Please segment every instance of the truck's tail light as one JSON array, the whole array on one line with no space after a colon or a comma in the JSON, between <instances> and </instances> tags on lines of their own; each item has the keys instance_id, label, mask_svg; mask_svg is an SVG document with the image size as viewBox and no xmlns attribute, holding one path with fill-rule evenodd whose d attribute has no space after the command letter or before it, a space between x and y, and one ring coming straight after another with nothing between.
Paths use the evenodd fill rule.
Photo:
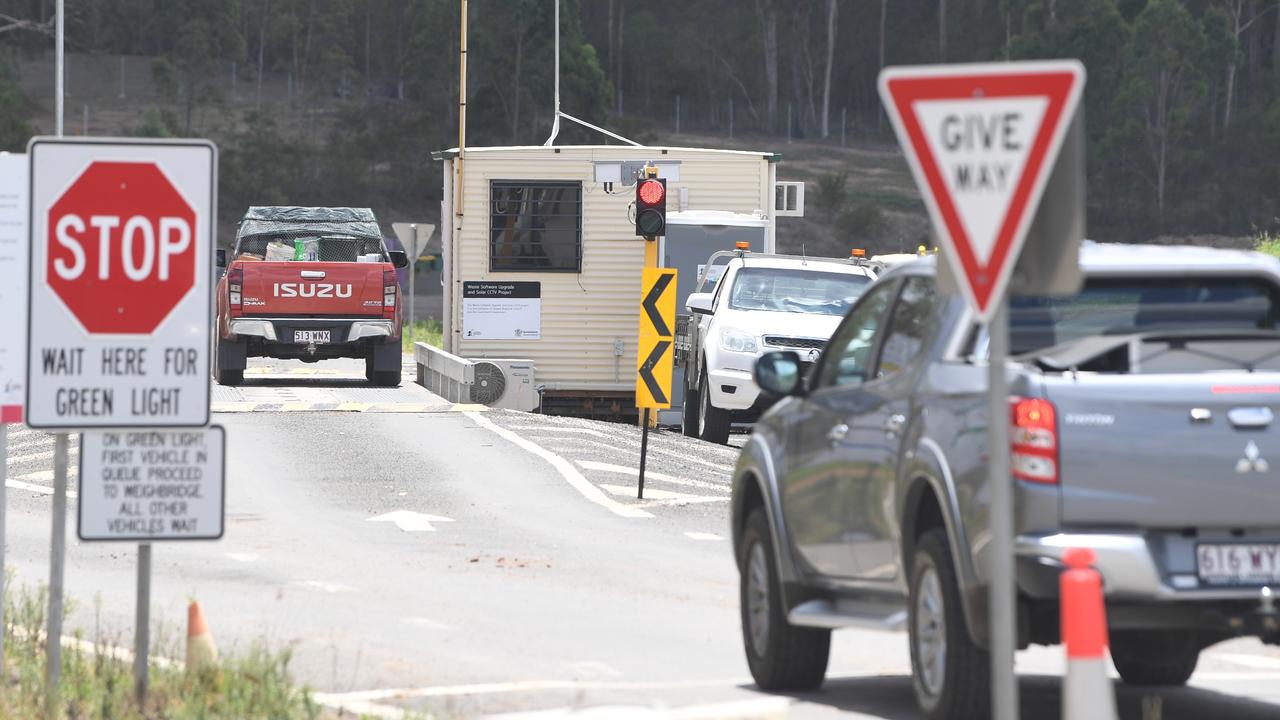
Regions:
<instances>
[{"instance_id":1,"label":"truck's tail light","mask_svg":"<svg viewBox=\"0 0 1280 720\"><path fill-rule=\"evenodd\" d=\"M384 288L383 311L384 317L391 318L395 317L396 309L396 299L399 287L397 275L394 270L384 270L383 277Z\"/></svg>"},{"instance_id":2,"label":"truck's tail light","mask_svg":"<svg viewBox=\"0 0 1280 720\"><path fill-rule=\"evenodd\" d=\"M1055 408L1051 402L1042 398L1010 398L1011 416L1011 469L1014 477L1025 481L1046 484L1057 484L1060 479L1058 467L1058 437Z\"/></svg>"},{"instance_id":3,"label":"truck's tail light","mask_svg":"<svg viewBox=\"0 0 1280 720\"><path fill-rule=\"evenodd\" d=\"M242 315L242 302L243 270L240 268L232 268L227 273L229 301L229 310L232 317Z\"/></svg>"}]
</instances>

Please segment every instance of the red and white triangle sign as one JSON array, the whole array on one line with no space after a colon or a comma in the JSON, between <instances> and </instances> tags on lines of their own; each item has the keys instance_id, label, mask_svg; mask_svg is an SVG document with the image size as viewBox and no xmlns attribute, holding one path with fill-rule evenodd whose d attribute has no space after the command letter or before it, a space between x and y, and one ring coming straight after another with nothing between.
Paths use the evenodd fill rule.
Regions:
<instances>
[{"instance_id":1,"label":"red and white triangle sign","mask_svg":"<svg viewBox=\"0 0 1280 720\"><path fill-rule=\"evenodd\" d=\"M1004 292L1085 85L1085 69L1078 61L1055 61L885 68L879 78L880 95L921 192L940 241L970 305L982 322L988 319Z\"/></svg>"}]
</instances>

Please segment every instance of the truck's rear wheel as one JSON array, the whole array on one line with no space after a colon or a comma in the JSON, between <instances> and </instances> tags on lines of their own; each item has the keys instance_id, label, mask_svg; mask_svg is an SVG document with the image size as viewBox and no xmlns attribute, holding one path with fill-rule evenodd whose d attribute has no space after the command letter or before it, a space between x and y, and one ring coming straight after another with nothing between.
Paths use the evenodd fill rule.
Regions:
<instances>
[{"instance_id":1,"label":"truck's rear wheel","mask_svg":"<svg viewBox=\"0 0 1280 720\"><path fill-rule=\"evenodd\" d=\"M216 382L221 385L228 386L240 386L243 382L244 372L243 368L230 369L224 367L224 341L215 342L214 365L214 374Z\"/></svg>"},{"instance_id":2,"label":"truck's rear wheel","mask_svg":"<svg viewBox=\"0 0 1280 720\"><path fill-rule=\"evenodd\" d=\"M919 706L928 720L974 720L990 718L990 678L988 653L971 641L962 608L960 589L945 530L935 529L927 532L920 538L911 568L909 604L909 632L913 685Z\"/></svg>"},{"instance_id":3,"label":"truck's rear wheel","mask_svg":"<svg viewBox=\"0 0 1280 720\"><path fill-rule=\"evenodd\" d=\"M1201 648L1195 632L1187 630L1140 630L1136 631L1115 631L1111 638L1111 656L1117 671L1126 684L1141 686L1181 686L1186 684L1196 667Z\"/></svg>"},{"instance_id":4,"label":"truck's rear wheel","mask_svg":"<svg viewBox=\"0 0 1280 720\"><path fill-rule=\"evenodd\" d=\"M730 432L730 419L729 412L715 407L712 403L709 379L705 370L701 373L699 385L698 435L702 440L719 444L727 444Z\"/></svg>"}]
</instances>

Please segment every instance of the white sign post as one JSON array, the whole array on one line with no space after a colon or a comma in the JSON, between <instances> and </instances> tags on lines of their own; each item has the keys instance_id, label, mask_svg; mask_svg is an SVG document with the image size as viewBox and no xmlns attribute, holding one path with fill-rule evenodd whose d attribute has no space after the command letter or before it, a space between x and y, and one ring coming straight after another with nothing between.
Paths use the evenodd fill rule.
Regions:
<instances>
[{"instance_id":1,"label":"white sign post","mask_svg":"<svg viewBox=\"0 0 1280 720\"><path fill-rule=\"evenodd\" d=\"M82 434L80 454L80 488L78 536L82 541L120 541L143 542L174 540L216 540L222 536L225 480L225 431L220 425L200 429L147 432L139 431L93 431Z\"/></svg>"},{"instance_id":2,"label":"white sign post","mask_svg":"<svg viewBox=\"0 0 1280 720\"><path fill-rule=\"evenodd\" d=\"M46 678L48 712L54 713L59 695L65 535L68 430L95 429L206 427L210 419L210 376L211 285L215 231L217 152L212 142L193 140L156 141L91 139L34 138L29 144L29 259L27 323L26 414L29 426L58 431L55 440ZM150 545L139 546L138 621L148 623ZM136 682L139 700L146 698L145 647L139 647ZM148 628L138 627L139 642L147 640Z\"/></svg>"},{"instance_id":3,"label":"white sign post","mask_svg":"<svg viewBox=\"0 0 1280 720\"><path fill-rule=\"evenodd\" d=\"M0 568L4 568L5 506L5 491L7 448L7 423L22 423L26 359L24 318L27 301L26 281L27 271L27 171L27 158L23 155L0 153L0 308L4 309L0 314ZM3 637L0 633L0 671L2 671L4 654ZM5 575L0 571L0 598L4 595ZM3 627L3 608L0 606L0 627Z\"/></svg>"},{"instance_id":4,"label":"white sign post","mask_svg":"<svg viewBox=\"0 0 1280 720\"><path fill-rule=\"evenodd\" d=\"M406 252L409 260L408 270L409 290L409 323L411 328L415 323L415 310L416 298L415 287L416 265L418 259L435 230L435 225L427 223L401 223L392 223L393 229Z\"/></svg>"},{"instance_id":5,"label":"white sign post","mask_svg":"<svg viewBox=\"0 0 1280 720\"><path fill-rule=\"evenodd\" d=\"M151 142L35 138L30 145L31 269L28 331L27 416L31 427L59 430L98 428L205 426L209 423L211 286L216 199L216 148L204 140Z\"/></svg>"},{"instance_id":6,"label":"white sign post","mask_svg":"<svg viewBox=\"0 0 1280 720\"><path fill-rule=\"evenodd\" d=\"M988 481L990 490L989 613L993 718L1011 720L1018 717L1018 691L1014 665L1016 645L1016 583L1013 553L1013 485L1009 465L1007 380L1004 374L1008 347L1007 288L1011 274L1073 118L1085 83L1085 69L1078 61L1039 62L885 68L879 79L880 95L926 205L951 270L976 318L986 323L989 338L988 411Z\"/></svg>"}]
</instances>

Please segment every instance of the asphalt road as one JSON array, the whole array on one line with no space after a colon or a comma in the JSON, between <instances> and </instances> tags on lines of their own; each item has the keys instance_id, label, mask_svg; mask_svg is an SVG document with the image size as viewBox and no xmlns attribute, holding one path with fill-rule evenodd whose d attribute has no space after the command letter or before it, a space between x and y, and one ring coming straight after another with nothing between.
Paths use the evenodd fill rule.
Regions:
<instances>
[{"instance_id":1,"label":"asphalt road","mask_svg":"<svg viewBox=\"0 0 1280 720\"><path fill-rule=\"evenodd\" d=\"M688 717L740 714L826 717L915 718L906 645L902 634L849 630L836 634L828 683L822 691L793 698L774 698L754 690L741 653L736 575L727 540L728 479L735 452L663 432L653 437L645 501L634 498L640 434L637 428L455 406L410 383L390 391L365 386L356 365L271 362L249 372L244 388L216 390L216 418L228 431L227 528L222 541L157 545L154 554L153 618L165 626L156 652L180 655L186 600L199 598L223 653L261 640L293 651L293 671L333 706L393 716L402 707L451 717L506 713L563 714L567 709L678 708ZM1208 651L1189 689L1160 692L1161 718L1274 718L1280 716L1280 649L1239 640ZM77 601L69 625L125 646L132 637L134 547L76 541L74 500L69 521L68 592ZM47 582L52 439L47 435L20 429L10 439L7 561L26 584ZM1061 649L1037 648L1019 654L1024 718L1058 717ZM1143 691L1119 688L1123 718L1157 717Z\"/></svg>"}]
</instances>

